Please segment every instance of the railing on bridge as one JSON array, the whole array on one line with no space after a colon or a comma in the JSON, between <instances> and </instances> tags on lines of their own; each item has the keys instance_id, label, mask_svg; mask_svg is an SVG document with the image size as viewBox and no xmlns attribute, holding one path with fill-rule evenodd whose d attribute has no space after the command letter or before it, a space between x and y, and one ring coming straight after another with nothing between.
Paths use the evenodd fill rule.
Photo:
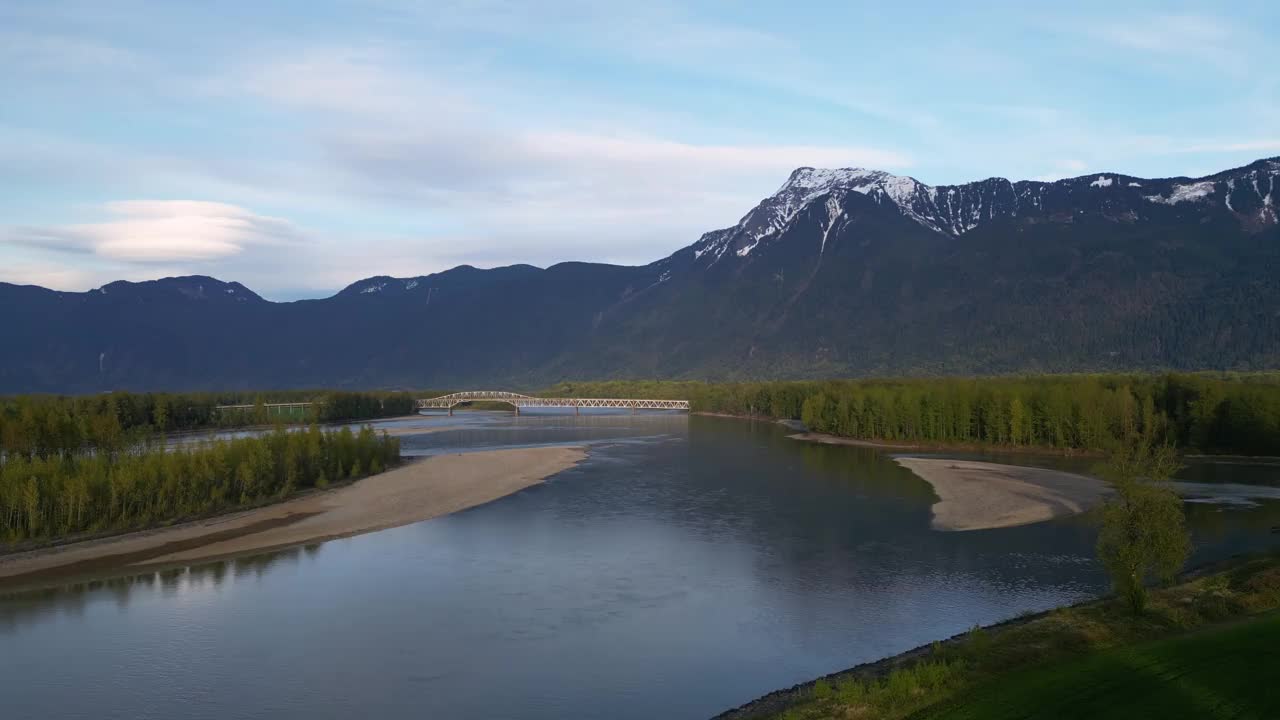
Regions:
<instances>
[{"instance_id":1,"label":"railing on bridge","mask_svg":"<svg viewBox=\"0 0 1280 720\"><path fill-rule=\"evenodd\" d=\"M417 409L448 409L450 414L456 405L472 402L502 402L512 405L518 414L522 408L574 408L575 414L582 408L618 408L636 410L646 409L659 410L687 410L691 409L687 400L619 398L542 398L504 391L464 391L433 398L416 400ZM220 411L253 411L258 407L263 407L269 415L276 416L300 410L304 412L317 403L309 402L280 403L221 405L215 407Z\"/></svg>"},{"instance_id":2,"label":"railing on bridge","mask_svg":"<svg viewBox=\"0 0 1280 720\"><path fill-rule=\"evenodd\" d=\"M286 403L264 403L261 405L269 415L276 416L299 410L305 412L316 403L311 402L290 402ZM260 406L253 404L236 404L234 405L218 405L214 408L219 411L253 411Z\"/></svg>"},{"instance_id":3,"label":"railing on bridge","mask_svg":"<svg viewBox=\"0 0 1280 720\"><path fill-rule=\"evenodd\" d=\"M503 391L465 391L417 401L417 409L447 409L451 415L454 408L458 404L481 401L493 401L506 403L512 405L518 415L522 408L573 408L576 414L582 408L625 408L633 411L643 409L674 410L690 410L689 402L684 400L619 398L544 398Z\"/></svg>"}]
</instances>

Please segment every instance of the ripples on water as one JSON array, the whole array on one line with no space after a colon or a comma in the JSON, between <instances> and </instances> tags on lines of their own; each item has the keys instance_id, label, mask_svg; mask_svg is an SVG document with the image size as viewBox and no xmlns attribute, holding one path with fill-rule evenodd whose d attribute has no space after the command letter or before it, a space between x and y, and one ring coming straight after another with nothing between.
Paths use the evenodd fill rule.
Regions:
<instances>
[{"instance_id":1,"label":"ripples on water","mask_svg":"<svg viewBox=\"0 0 1280 720\"><path fill-rule=\"evenodd\" d=\"M527 445L587 444L589 460L538 486L488 505L415 525L286 552L0 598L0 673L6 717L165 718L345 717L588 718L705 717L774 689L1017 614L1089 597L1104 590L1104 579L1091 559L1094 532L1080 517L1023 527L963 533L930 531L930 486L869 449L796 443L777 425L678 415L521 416L476 413L429 421L459 423L458 430L402 437L406 454L419 455ZM1256 507L1187 506L1201 561L1272 543L1280 503L1262 499ZM1274 473L1244 481L1275 484Z\"/></svg>"}]
</instances>

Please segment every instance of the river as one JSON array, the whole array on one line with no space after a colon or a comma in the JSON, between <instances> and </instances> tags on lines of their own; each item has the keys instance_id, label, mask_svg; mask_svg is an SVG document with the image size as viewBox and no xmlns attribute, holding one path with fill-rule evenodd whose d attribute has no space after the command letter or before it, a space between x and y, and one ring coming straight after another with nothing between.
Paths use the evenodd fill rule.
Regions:
<instances>
[{"instance_id":1,"label":"river","mask_svg":"<svg viewBox=\"0 0 1280 720\"><path fill-rule=\"evenodd\" d=\"M4 718L536 718L704 718L778 688L1005 618L1095 596L1107 586L1091 555L1095 530L1080 517L1015 528L957 533L930 530L931 487L874 450L796 442L777 424L677 415L459 413L452 430L401 437L409 455L547 444L586 444L589 459L533 488L457 514L399 528L277 553L0 597L0 700ZM1280 501L1188 502L1197 563L1279 544ZM1280 466L1199 464L1188 471L1195 482L1280 485Z\"/></svg>"}]
</instances>

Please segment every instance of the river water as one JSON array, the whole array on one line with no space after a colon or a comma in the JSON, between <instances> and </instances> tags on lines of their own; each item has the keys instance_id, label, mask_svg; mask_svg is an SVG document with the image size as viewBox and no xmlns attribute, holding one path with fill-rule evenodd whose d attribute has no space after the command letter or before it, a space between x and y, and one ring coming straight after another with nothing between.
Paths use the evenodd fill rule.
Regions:
<instances>
[{"instance_id":1,"label":"river water","mask_svg":"<svg viewBox=\"0 0 1280 720\"><path fill-rule=\"evenodd\" d=\"M6 718L299 718L704 718L769 691L1015 615L1093 596L1105 591L1105 579L1091 557L1095 530L1079 517L1015 528L957 533L930 530L931 487L874 450L796 443L780 425L684 415L523 415L468 413L438 421L458 424L450 431L402 437L405 454L421 455L514 446L587 443L589 459L535 487L462 513L382 532L281 552L41 591L0 596L0 715ZM1280 501L1230 497L1222 502L1187 503L1198 562L1279 544ZM1206 465L1188 471L1195 482L1280 486L1278 466Z\"/></svg>"}]
</instances>

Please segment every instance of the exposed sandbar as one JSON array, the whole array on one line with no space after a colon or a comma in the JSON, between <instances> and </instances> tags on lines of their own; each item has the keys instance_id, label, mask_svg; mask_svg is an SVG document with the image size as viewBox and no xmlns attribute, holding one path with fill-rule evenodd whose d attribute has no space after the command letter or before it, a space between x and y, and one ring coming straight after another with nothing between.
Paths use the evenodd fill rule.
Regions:
<instances>
[{"instance_id":1,"label":"exposed sandbar","mask_svg":"<svg viewBox=\"0 0 1280 720\"><path fill-rule=\"evenodd\" d=\"M932 527L937 530L956 531L1009 527L1044 521L1055 517L1083 512L1101 502L1111 490L1102 480L1062 471L973 461L930 458L898 457L894 460L931 484L941 500L933 505Z\"/></svg>"},{"instance_id":2,"label":"exposed sandbar","mask_svg":"<svg viewBox=\"0 0 1280 720\"><path fill-rule=\"evenodd\" d=\"M582 447L534 447L432 456L330 491L318 492L272 505L185 524L9 555L0 556L0 585L24 585L95 574L110 570L192 562L343 537L412 523L484 504L531 486L581 461L587 454Z\"/></svg>"}]
</instances>

